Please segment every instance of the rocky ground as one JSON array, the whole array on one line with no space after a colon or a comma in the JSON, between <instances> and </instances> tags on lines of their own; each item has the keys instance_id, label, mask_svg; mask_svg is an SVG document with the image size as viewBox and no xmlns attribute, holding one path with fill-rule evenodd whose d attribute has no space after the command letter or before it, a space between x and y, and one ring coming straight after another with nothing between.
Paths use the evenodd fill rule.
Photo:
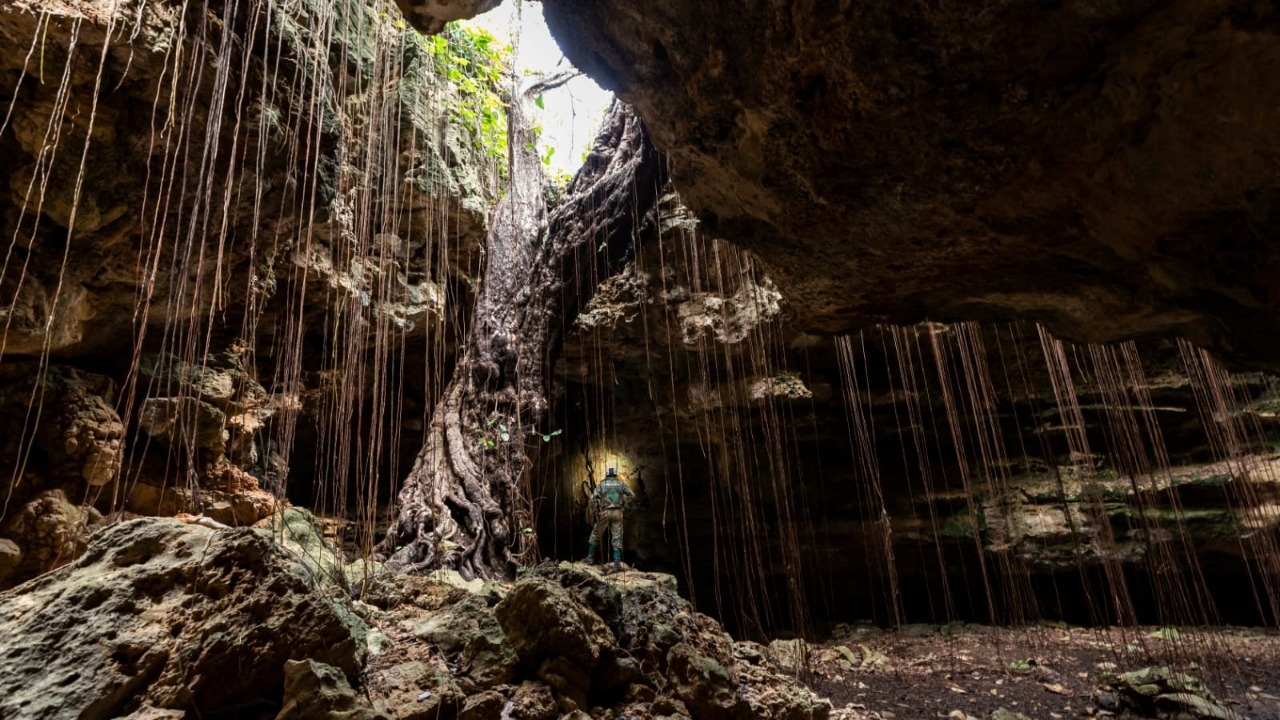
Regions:
<instances>
[{"instance_id":1,"label":"rocky ground","mask_svg":"<svg viewBox=\"0 0 1280 720\"><path fill-rule=\"evenodd\" d=\"M1280 634L1241 627L1194 631L1165 628L1095 629L1068 627L1002 628L962 624L937 626L909 625L896 632L867 627L837 627L837 638L809 648L808 685L834 703L833 719L878 720L945 717L961 720L972 717L1012 720L1020 715L1035 720L1062 718L1231 718L1253 720L1280 718ZM773 645L780 656L799 657L793 640L787 653L780 642Z\"/></svg>"},{"instance_id":2,"label":"rocky ground","mask_svg":"<svg viewBox=\"0 0 1280 720\"><path fill-rule=\"evenodd\" d=\"M0 595L0 719L212 718L299 720L537 720L602 718L764 718L825 720L831 705L788 675L761 644L734 641L714 619L696 612L678 593L672 576L628 571L605 576L583 565L546 563L527 570L513 584L465 582L453 572L430 577L363 572L362 566L348 564L325 543L320 526L304 511L292 509L253 528L230 528L204 518L137 518L105 526L76 561Z\"/></svg>"},{"instance_id":3,"label":"rocky ground","mask_svg":"<svg viewBox=\"0 0 1280 720\"><path fill-rule=\"evenodd\" d=\"M965 625L909 625L896 630L842 625L821 645L781 639L766 645L734 640L715 620L692 609L669 575L628 570L607 575L579 563L549 562L524 570L514 583L466 581L453 572L407 577L345 560L326 540L322 524L305 511L290 509L251 528L230 528L208 518L139 518L105 524L77 560L0 595L0 718L43 720L62 718L301 720L743 719L816 720L1125 718L1256 720L1280 718L1280 634L1263 630L1149 628L1104 630L1051 626L1018 629Z\"/></svg>"}]
</instances>

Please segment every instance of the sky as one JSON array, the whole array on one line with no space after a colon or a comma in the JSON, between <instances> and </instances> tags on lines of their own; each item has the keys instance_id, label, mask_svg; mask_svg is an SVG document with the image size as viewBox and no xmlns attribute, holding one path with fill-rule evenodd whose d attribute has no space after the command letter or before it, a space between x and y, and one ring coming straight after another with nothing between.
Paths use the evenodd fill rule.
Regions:
<instances>
[{"instance_id":1,"label":"sky","mask_svg":"<svg viewBox=\"0 0 1280 720\"><path fill-rule=\"evenodd\" d=\"M612 95L585 76L579 76L560 88L545 93L539 119L543 129L539 150L544 153L548 145L555 148L550 164L552 170L573 173L581 164L583 155L594 138ZM538 74L571 67L547 28L540 2L506 0L500 7L466 22L483 28L499 39L516 47L516 71L522 74L527 70Z\"/></svg>"}]
</instances>

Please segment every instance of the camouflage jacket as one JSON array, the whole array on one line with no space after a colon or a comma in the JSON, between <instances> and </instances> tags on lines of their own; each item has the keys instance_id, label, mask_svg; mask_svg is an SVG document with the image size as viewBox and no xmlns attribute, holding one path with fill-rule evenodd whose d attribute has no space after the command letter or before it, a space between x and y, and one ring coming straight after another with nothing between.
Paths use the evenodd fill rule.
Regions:
<instances>
[{"instance_id":1,"label":"camouflage jacket","mask_svg":"<svg viewBox=\"0 0 1280 720\"><path fill-rule=\"evenodd\" d=\"M593 493L592 502L598 509L617 509L626 508L635 496L633 491L616 476L607 476L596 487Z\"/></svg>"}]
</instances>

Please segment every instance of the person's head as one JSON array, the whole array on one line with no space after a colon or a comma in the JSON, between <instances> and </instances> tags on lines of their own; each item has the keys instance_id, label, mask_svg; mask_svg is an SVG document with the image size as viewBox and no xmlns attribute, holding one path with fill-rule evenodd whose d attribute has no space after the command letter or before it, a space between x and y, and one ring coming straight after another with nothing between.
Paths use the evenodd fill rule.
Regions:
<instances>
[{"instance_id":1,"label":"person's head","mask_svg":"<svg viewBox=\"0 0 1280 720\"><path fill-rule=\"evenodd\" d=\"M606 476L616 476L616 466L608 466L606 472Z\"/></svg>"}]
</instances>

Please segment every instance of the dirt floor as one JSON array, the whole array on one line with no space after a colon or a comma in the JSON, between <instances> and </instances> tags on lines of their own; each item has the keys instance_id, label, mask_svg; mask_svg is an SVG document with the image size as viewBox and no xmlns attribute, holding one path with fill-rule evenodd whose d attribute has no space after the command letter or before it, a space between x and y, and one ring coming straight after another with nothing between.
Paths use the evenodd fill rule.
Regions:
<instances>
[{"instance_id":1,"label":"dirt floor","mask_svg":"<svg viewBox=\"0 0 1280 720\"><path fill-rule=\"evenodd\" d=\"M1240 628L1218 628L1204 631L1151 628L1091 629L1061 627L1003 628L959 624L942 626L905 626L896 632L867 627L838 626L832 640L810 649L808 683L813 689L830 698L835 709L833 720L915 720L921 718L986 718L1000 707L1037 720L1061 718L1140 718L1149 716L1124 706L1123 693L1111 692L1105 685L1107 677L1152 666L1163 666L1201 678L1218 703L1242 720L1280 720L1280 633Z\"/></svg>"}]
</instances>

